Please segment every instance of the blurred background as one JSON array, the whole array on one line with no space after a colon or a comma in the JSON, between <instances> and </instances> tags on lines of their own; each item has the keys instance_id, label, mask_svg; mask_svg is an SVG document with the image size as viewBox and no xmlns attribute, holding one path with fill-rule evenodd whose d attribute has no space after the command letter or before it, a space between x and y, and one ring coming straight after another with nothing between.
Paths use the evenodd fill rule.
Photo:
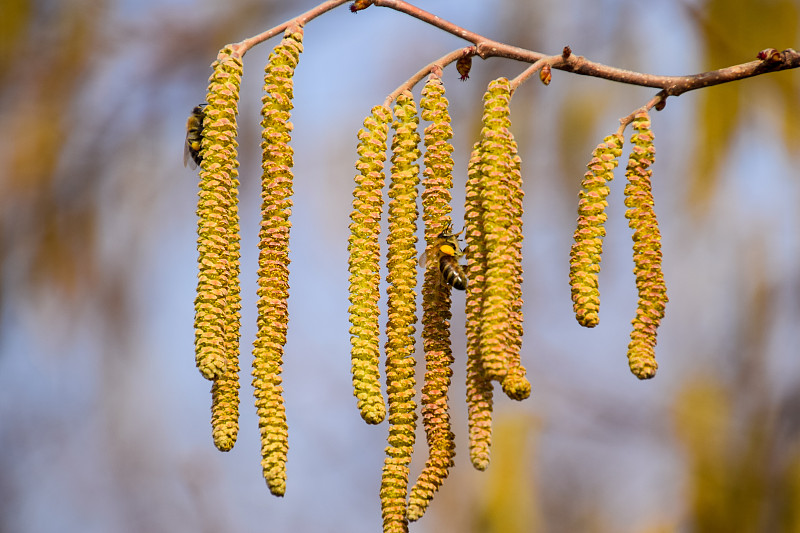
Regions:
<instances>
[{"instance_id":1,"label":"blurred background","mask_svg":"<svg viewBox=\"0 0 800 533\"><path fill-rule=\"evenodd\" d=\"M376 532L382 527L378 494L387 426L370 427L361 422L351 390L347 310L347 239L357 132L369 110L420 67L465 43L399 13L374 7L352 15L345 5L309 23L295 82L295 207L293 211L290 322L283 374L290 435L287 495L272 498L261 475L257 422L250 387L249 348L254 337L260 158L259 108L264 63L276 39L247 53L240 108L242 251L242 403L238 444L226 455L215 450L210 435L210 386L193 365L193 303L196 280L196 172L181 166L186 117L205 96L209 67L220 47L258 33L314 6L316 1L233 0L223 3L200 0L3 0L0 10L0 424L0 532L106 532L215 531ZM595 145L656 92L553 71L551 86L529 82L515 94L511 111L526 180L524 362L534 388L530 399L518 404L497 395L492 465L482 474L470 466L466 434L463 309L456 294L453 334L457 364L450 396L457 443L456 466L424 518L410 527L415 532L546 532L800 531L800 71L782 72L683 95L652 116L657 150L653 187L663 238L664 270L670 302L659 333L657 378L641 383L629 373L625 354L637 300L623 197L623 170L612 184L601 284L601 323L592 331L579 327L572 314L567 268L580 181ZM798 47L799 2L788 0L600 0L472 2L421 0L419 6L488 37L552 55L568 44L575 53L605 64L656 74L688 74L751 61L762 48ZM526 66L512 61L475 59L469 81L461 83L453 65L444 74L455 132L454 219L462 218L466 161L480 128L481 97L490 79L516 76ZM412 474L419 472L427 454L421 430Z\"/></svg>"}]
</instances>

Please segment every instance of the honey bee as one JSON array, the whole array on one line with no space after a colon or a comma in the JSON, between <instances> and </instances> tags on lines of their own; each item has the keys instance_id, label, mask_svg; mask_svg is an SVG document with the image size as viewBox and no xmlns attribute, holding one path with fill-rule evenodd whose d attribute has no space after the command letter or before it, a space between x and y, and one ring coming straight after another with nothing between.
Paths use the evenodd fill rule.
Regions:
<instances>
[{"instance_id":1,"label":"honey bee","mask_svg":"<svg viewBox=\"0 0 800 533\"><path fill-rule=\"evenodd\" d=\"M448 223L447 227L438 235L430 251L430 260L436 260L440 271L442 281L456 289L461 290L465 290L468 282L467 277L462 267L457 261L463 254L458 242L458 237L461 233L452 234L452 223Z\"/></svg>"},{"instance_id":2,"label":"honey bee","mask_svg":"<svg viewBox=\"0 0 800 533\"><path fill-rule=\"evenodd\" d=\"M201 104L193 108L193 109L187 120L186 127L186 137L184 149L184 166L188 165L194 169L202 162L202 156L200 152L203 133L203 123L205 116L205 110L206 104Z\"/></svg>"}]
</instances>

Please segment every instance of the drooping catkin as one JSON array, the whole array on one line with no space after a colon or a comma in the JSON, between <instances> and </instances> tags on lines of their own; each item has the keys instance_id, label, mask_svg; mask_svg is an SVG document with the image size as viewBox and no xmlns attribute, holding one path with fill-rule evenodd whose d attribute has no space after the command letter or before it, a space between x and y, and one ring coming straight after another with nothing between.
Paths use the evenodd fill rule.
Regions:
<instances>
[{"instance_id":1,"label":"drooping catkin","mask_svg":"<svg viewBox=\"0 0 800 533\"><path fill-rule=\"evenodd\" d=\"M392 181L389 191L389 226L387 259L388 273L388 287L386 340L386 374L389 411L389 434L380 492L384 532L406 532L408 528L406 509L409 468L415 437L416 422L414 337L416 318L416 250L417 188L419 181L419 166L416 162L420 155L417 110L411 93L407 90L397 98L394 110L395 119L393 126L395 131L392 143Z\"/></svg>"},{"instance_id":2,"label":"drooping catkin","mask_svg":"<svg viewBox=\"0 0 800 533\"><path fill-rule=\"evenodd\" d=\"M262 221L259 235L258 302L257 333L253 351L254 358L252 373L256 408L259 418L263 474L272 495L283 496L286 488L286 463L288 448L288 429L282 392L281 368L288 323L289 267L289 243L292 185L293 149L289 146L291 128L290 117L293 93L292 77L302 51L302 29L290 28L286 32L282 41L272 52L265 70L264 95L262 99Z\"/></svg>"},{"instance_id":3,"label":"drooping catkin","mask_svg":"<svg viewBox=\"0 0 800 533\"><path fill-rule=\"evenodd\" d=\"M509 330L510 334L508 340L510 346L507 350L507 373L501 384L504 392L509 398L520 401L529 397L531 392L531 385L526 376L526 370L521 363L521 348L523 332L522 289L523 272L522 267L522 245L523 235L522 230L523 200L524 192L522 187L521 166L521 159L517 152L517 144L511 135L510 150L512 157L512 172L508 175L509 195L509 216L511 220L509 231L512 242L508 252L513 255L512 266L514 270L514 282L511 286L511 294L509 318Z\"/></svg>"},{"instance_id":4,"label":"drooping catkin","mask_svg":"<svg viewBox=\"0 0 800 533\"><path fill-rule=\"evenodd\" d=\"M427 247L426 253L430 256L425 268L423 288L423 329L422 334L426 363L426 370L422 392L422 414L429 452L425 465L410 493L407 514L410 522L419 519L448 474L455 454L454 436L451 430L448 397L452 373L453 356L450 343L449 321L451 317L451 287L443 281L438 261L431 249L439 245L438 236L450 226L452 176L453 164L451 139L453 135L444 87L439 77L432 75L423 89L420 103L422 119L432 122L425 129L424 142L426 149L424 160L422 203Z\"/></svg>"},{"instance_id":5,"label":"drooping catkin","mask_svg":"<svg viewBox=\"0 0 800 533\"><path fill-rule=\"evenodd\" d=\"M239 401L239 334L241 302L239 280L239 244L237 132L236 124L242 67L241 58L234 54L229 46L219 52L217 59L212 65L204 115L198 211L198 235L199 269L195 316L197 365L204 377L213 379L211 415L212 435L216 447L222 451L229 451L234 446L238 433Z\"/></svg>"},{"instance_id":6,"label":"drooping catkin","mask_svg":"<svg viewBox=\"0 0 800 533\"><path fill-rule=\"evenodd\" d=\"M467 259L466 273L469 280L466 290L465 307L466 311L467 359L466 394L468 417L470 456L473 466L479 470L485 470L489 465L492 429L493 389L491 380L484 370L480 349L481 329L481 314L485 281L486 261L483 221L483 208L480 200L481 178L481 144L479 140L474 146L468 166L465 200L465 255Z\"/></svg>"},{"instance_id":7,"label":"drooping catkin","mask_svg":"<svg viewBox=\"0 0 800 533\"><path fill-rule=\"evenodd\" d=\"M647 111L642 111L636 115L632 125L634 132L631 138L632 148L626 172L628 183L625 190L626 217L632 230L634 269L639 298L636 315L632 322L631 342L628 347L628 357L631 370L640 380L654 377L658 366L655 359L655 349L657 329L664 314L668 299L661 266L661 239L656 217L651 187L652 166L655 156L654 137L650 128L650 120Z\"/></svg>"},{"instance_id":8,"label":"drooping catkin","mask_svg":"<svg viewBox=\"0 0 800 533\"><path fill-rule=\"evenodd\" d=\"M521 162L510 126L511 85L505 77L492 81L484 97L483 127L480 141L475 144L469 163L466 191L465 218L467 269L470 284L467 288L466 308L467 324L467 396L471 462L476 469L483 470L489 465L493 393L491 381L499 381L505 393L512 399L521 400L530 396L531 387L520 360L522 336L522 200L524 195L520 167Z\"/></svg>"},{"instance_id":9,"label":"drooping catkin","mask_svg":"<svg viewBox=\"0 0 800 533\"><path fill-rule=\"evenodd\" d=\"M599 313L600 298L598 284L603 239L605 235L604 224L607 218L605 211L609 189L606 184L613 179L613 171L616 167L622 151L623 139L618 133L606 137L603 142L596 147L583 179L579 199L577 226L570 254L570 281L574 312L579 323L585 327L595 327L599 322Z\"/></svg>"},{"instance_id":10,"label":"drooping catkin","mask_svg":"<svg viewBox=\"0 0 800 533\"><path fill-rule=\"evenodd\" d=\"M522 231L522 181L517 153L516 143L510 130L510 83L505 77L492 81L484 97L483 128L481 132L480 167L480 201L482 205L484 248L486 252L481 318L480 353L487 376L504 384L503 389L513 399L522 399L530 395L530 386L519 363L522 328L521 288L522 276L521 255ZM510 368L514 369L510 381L506 382Z\"/></svg>"},{"instance_id":11,"label":"drooping catkin","mask_svg":"<svg viewBox=\"0 0 800 533\"><path fill-rule=\"evenodd\" d=\"M237 202L238 173L236 120L242 68L241 58L234 54L229 46L219 52L217 59L212 65L213 72L210 76L201 146L202 154L198 200L198 237L199 267L195 313L195 333L196 363L202 375L207 379L213 380L224 376L230 349L238 356L238 314L239 309L238 260L238 242L239 236Z\"/></svg>"},{"instance_id":12,"label":"drooping catkin","mask_svg":"<svg viewBox=\"0 0 800 533\"><path fill-rule=\"evenodd\" d=\"M350 305L349 309L352 375L354 391L362 418L369 424L378 424L384 420L386 410L380 382L379 313L378 304L379 298L380 224L383 202L382 191L385 179L384 168L388 127L392 116L390 110L383 106L375 106L370 116L365 119L364 128L359 131L358 160L356 167L359 172L355 177L355 184L348 246L349 256Z\"/></svg>"}]
</instances>

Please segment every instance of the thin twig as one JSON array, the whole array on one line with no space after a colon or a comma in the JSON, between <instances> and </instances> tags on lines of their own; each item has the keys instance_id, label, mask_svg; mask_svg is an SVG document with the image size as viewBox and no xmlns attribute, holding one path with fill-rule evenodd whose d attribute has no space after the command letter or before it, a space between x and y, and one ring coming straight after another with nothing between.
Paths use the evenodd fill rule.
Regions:
<instances>
[{"instance_id":1,"label":"thin twig","mask_svg":"<svg viewBox=\"0 0 800 533\"><path fill-rule=\"evenodd\" d=\"M381 7L386 7L409 15L425 22L456 36L471 42L476 45L482 42L490 42L491 40L476 33L472 32L421 9L409 3L402 0L375 0L373 5Z\"/></svg>"},{"instance_id":2,"label":"thin twig","mask_svg":"<svg viewBox=\"0 0 800 533\"><path fill-rule=\"evenodd\" d=\"M792 49L787 49L780 53L780 59L769 62L758 60L708 72L684 76L664 76L641 73L609 66L590 61L581 56L570 55L551 67L578 74L634 85L663 89L666 96L677 96L689 91L738 80L771 72L800 67L800 53ZM544 58L545 54L520 48L486 38L401 0L375 0L374 5L396 10L414 17L440 29L469 41L476 47L476 54L484 59L491 57L502 57L532 63Z\"/></svg>"},{"instance_id":3,"label":"thin twig","mask_svg":"<svg viewBox=\"0 0 800 533\"><path fill-rule=\"evenodd\" d=\"M549 65L552 68L556 68L560 61L564 60L561 54L556 56L550 56L544 57L538 60L516 77L510 81L511 93L513 95L517 88L534 74L541 70L545 65Z\"/></svg>"},{"instance_id":4,"label":"thin twig","mask_svg":"<svg viewBox=\"0 0 800 533\"><path fill-rule=\"evenodd\" d=\"M623 135L625 129L634 119L637 114L641 111L648 111L660 103L665 102L667 96L666 91L662 90L649 100L647 104L635 110L625 117L620 119L620 126L617 132L619 135Z\"/></svg>"},{"instance_id":5,"label":"thin twig","mask_svg":"<svg viewBox=\"0 0 800 533\"><path fill-rule=\"evenodd\" d=\"M437 69L441 71L449 64L461 58L475 54L475 47L467 47L453 51L430 63L421 69L411 77L389 94L384 102L384 107L390 107L392 102L403 92L411 89L426 76Z\"/></svg>"},{"instance_id":6,"label":"thin twig","mask_svg":"<svg viewBox=\"0 0 800 533\"><path fill-rule=\"evenodd\" d=\"M238 53L239 57L243 57L248 50L257 45L283 32L294 23L301 28L309 21L341 5L346 3L351 0L329 0L322 3L308 11L284 22L266 31L232 45L235 52Z\"/></svg>"}]
</instances>

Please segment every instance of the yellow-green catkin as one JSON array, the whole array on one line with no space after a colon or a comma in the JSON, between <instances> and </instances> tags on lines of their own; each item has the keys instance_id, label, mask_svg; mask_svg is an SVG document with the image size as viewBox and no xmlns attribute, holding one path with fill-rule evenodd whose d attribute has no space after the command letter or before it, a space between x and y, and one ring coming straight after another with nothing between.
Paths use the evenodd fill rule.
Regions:
<instances>
[{"instance_id":1,"label":"yellow-green catkin","mask_svg":"<svg viewBox=\"0 0 800 533\"><path fill-rule=\"evenodd\" d=\"M282 392L281 368L288 323L289 267L289 243L292 185L293 150L289 145L292 127L289 121L292 107L293 87L292 78L302 50L302 30L290 27L286 32L282 41L272 52L265 70L264 95L262 99L262 221L259 235L258 300L257 333L253 351L254 358L252 373L256 408L259 418L263 474L272 495L283 496L286 488L286 463L288 448L288 429Z\"/></svg>"},{"instance_id":2,"label":"yellow-green catkin","mask_svg":"<svg viewBox=\"0 0 800 533\"><path fill-rule=\"evenodd\" d=\"M238 313L239 309L238 250L239 231L238 220L238 188L237 131L236 122L242 67L241 59L233 53L229 46L221 50L212 66L213 72L209 80L202 146L203 159L201 163L198 206L198 239L199 267L197 291L195 302L196 363L202 375L207 379L214 380L225 375L229 355L238 356Z\"/></svg>"},{"instance_id":3,"label":"yellow-green catkin","mask_svg":"<svg viewBox=\"0 0 800 533\"><path fill-rule=\"evenodd\" d=\"M354 391L362 418L369 424L378 424L384 420L386 410L381 388L379 368L380 359L379 336L379 300L380 224L383 202L382 191L385 179L384 168L388 127L392 117L391 110L383 106L375 106L358 134L358 149L359 159L355 166L359 172L355 177L355 184L348 246L349 256L350 305L349 309L352 375Z\"/></svg>"},{"instance_id":4,"label":"yellow-green catkin","mask_svg":"<svg viewBox=\"0 0 800 533\"><path fill-rule=\"evenodd\" d=\"M484 246L486 253L481 322L480 353L487 376L502 383L504 392L514 399L524 399L530 395L530 385L525 377L524 368L519 364L522 329L521 287L522 277L521 255L522 233L522 181L516 143L510 129L510 83L505 77L492 81L484 97L483 127L481 132L480 201L482 205Z\"/></svg>"},{"instance_id":5,"label":"yellow-green catkin","mask_svg":"<svg viewBox=\"0 0 800 533\"><path fill-rule=\"evenodd\" d=\"M517 152L517 145L512 135L511 139L512 169L508 179L511 192L509 200L509 215L511 219L511 223L509 232L512 238L512 242L509 253L513 255L514 282L511 286L512 290L510 305L509 323L510 337L508 341L511 346L507 353L507 373L501 384L504 392L509 398L520 401L529 397L531 392L531 385L526 376L526 370L521 363L521 348L523 332L522 291L523 272L522 267L522 245L523 235L522 230L523 200L524 192L522 187L521 166L521 159Z\"/></svg>"},{"instance_id":6,"label":"yellow-green catkin","mask_svg":"<svg viewBox=\"0 0 800 533\"><path fill-rule=\"evenodd\" d=\"M228 46L221 50L213 64L206 101L203 139L201 145L204 156L201 163L198 211L199 218L198 229L199 271L195 321L197 365L204 377L213 379L211 412L212 436L216 447L222 451L229 451L234 446L238 433L239 401L239 335L241 302L239 279L239 244L237 132L236 122L243 61Z\"/></svg>"},{"instance_id":7,"label":"yellow-green catkin","mask_svg":"<svg viewBox=\"0 0 800 533\"><path fill-rule=\"evenodd\" d=\"M240 260L240 237L238 207L238 190L239 180L234 178L231 193L228 252L229 270L229 286L227 298L227 314L228 320L225 337L226 368L222 375L213 381L211 390L212 396L212 436L216 447L221 451L231 451L237 439L239 424L239 357L241 295L239 282Z\"/></svg>"},{"instance_id":8,"label":"yellow-green catkin","mask_svg":"<svg viewBox=\"0 0 800 533\"><path fill-rule=\"evenodd\" d=\"M651 186L652 164L655 157L654 137L650 128L650 120L647 111L642 111L636 115L632 125L634 132L631 138L632 147L626 173L628 183L625 189L625 205L629 208L626 212L630 227L633 231L633 248L634 270L639 297L636 315L632 322L633 327L627 354L631 370L640 380L654 377L658 366L655 359L655 349L657 329L664 314L667 301L666 288L661 267L661 239L656 217Z\"/></svg>"},{"instance_id":9,"label":"yellow-green catkin","mask_svg":"<svg viewBox=\"0 0 800 533\"><path fill-rule=\"evenodd\" d=\"M238 434L239 402L239 369L238 356L229 356L227 360L227 366L223 376L213 381L211 390L212 394L212 436L216 447L221 451L230 451L235 444ZM238 338L236 347L238 351Z\"/></svg>"},{"instance_id":10,"label":"yellow-green catkin","mask_svg":"<svg viewBox=\"0 0 800 533\"><path fill-rule=\"evenodd\" d=\"M520 359L522 336L522 202L524 194L517 146L510 128L510 110L511 88L507 78L500 78L491 82L484 98L483 126L480 141L475 145L469 162L465 209L465 231L468 285L466 298L467 332L467 395L470 450L470 457L474 467L482 471L489 466L490 455L493 394L491 380L500 382L505 393L512 399L521 400L530 396L531 387Z\"/></svg>"},{"instance_id":11,"label":"yellow-green catkin","mask_svg":"<svg viewBox=\"0 0 800 533\"><path fill-rule=\"evenodd\" d=\"M405 91L397 99L394 111L395 119L393 126L395 131L392 143L392 181L389 191L389 226L387 260L388 271L387 280L389 284L387 306L386 376L389 411L389 434L380 492L384 532L406 532L408 528L406 509L409 468L415 437L416 422L414 337L416 318L416 250L417 188L419 181L419 166L416 162L420 156L417 111L411 92Z\"/></svg>"},{"instance_id":12,"label":"yellow-green catkin","mask_svg":"<svg viewBox=\"0 0 800 533\"><path fill-rule=\"evenodd\" d=\"M422 390L422 414L429 452L428 459L409 495L407 516L410 521L419 519L448 474L455 454L454 436L451 429L448 401L448 392L451 381L453 358L450 341L449 321L451 317L451 287L443 281L438 262L430 249L436 245L437 236L448 227L450 221L453 160L451 156L453 148L450 142L453 134L444 87L439 76L431 75L423 90L420 103L422 119L432 122L425 129L424 142L426 149L424 160L422 203L427 253L431 256L426 265L423 287L423 339L426 363L425 381Z\"/></svg>"},{"instance_id":13,"label":"yellow-green catkin","mask_svg":"<svg viewBox=\"0 0 800 533\"><path fill-rule=\"evenodd\" d=\"M484 371L480 348L481 330L481 314L486 268L486 255L483 224L483 208L480 200L481 180L481 144L479 140L474 146L468 166L465 201L465 254L467 261L466 272L469 282L466 289L465 306L466 311L467 359L466 396L468 411L468 419L470 458L474 467L479 470L484 470L489 466L492 429L493 389L491 380Z\"/></svg>"},{"instance_id":14,"label":"yellow-green catkin","mask_svg":"<svg viewBox=\"0 0 800 533\"><path fill-rule=\"evenodd\" d=\"M607 218L605 211L609 189L607 182L613 180L613 171L616 167L622 151L623 139L618 133L606 137L603 142L596 147L583 179L579 199L577 226L570 255L570 281L574 312L577 320L583 327L595 327L599 322L599 312L600 298L598 284L602 247L602 241L605 236L604 224Z\"/></svg>"}]
</instances>

